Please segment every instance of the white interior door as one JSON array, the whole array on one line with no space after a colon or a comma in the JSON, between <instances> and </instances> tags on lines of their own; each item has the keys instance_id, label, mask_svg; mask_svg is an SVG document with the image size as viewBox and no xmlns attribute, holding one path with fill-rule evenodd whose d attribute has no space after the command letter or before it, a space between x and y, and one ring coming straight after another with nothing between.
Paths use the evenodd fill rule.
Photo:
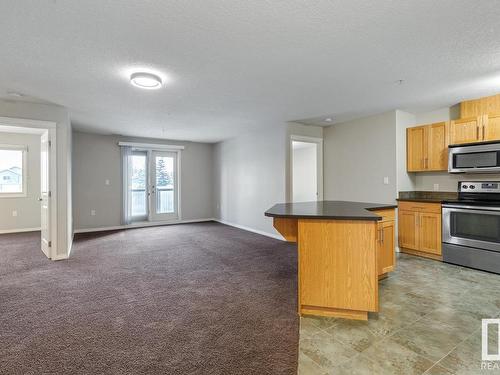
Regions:
<instances>
[{"instance_id":1,"label":"white interior door","mask_svg":"<svg viewBox=\"0 0 500 375\"><path fill-rule=\"evenodd\" d=\"M50 153L49 132L47 131L41 135L41 164L40 168L41 174L41 195L39 199L41 203L41 248L44 254L49 258L51 257L50 250L51 246L50 229L50 196L49 171Z\"/></svg>"},{"instance_id":2,"label":"white interior door","mask_svg":"<svg viewBox=\"0 0 500 375\"><path fill-rule=\"evenodd\" d=\"M178 156L176 152L156 151L152 151L150 161L150 189L151 193L150 198L150 216L152 221L163 221L167 220L178 219Z\"/></svg>"}]
</instances>

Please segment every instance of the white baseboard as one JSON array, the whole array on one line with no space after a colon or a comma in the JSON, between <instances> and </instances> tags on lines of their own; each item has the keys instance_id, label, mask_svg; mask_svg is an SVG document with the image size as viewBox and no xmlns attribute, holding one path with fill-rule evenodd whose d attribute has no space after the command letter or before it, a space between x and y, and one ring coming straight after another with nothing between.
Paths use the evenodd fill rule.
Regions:
<instances>
[{"instance_id":1,"label":"white baseboard","mask_svg":"<svg viewBox=\"0 0 500 375\"><path fill-rule=\"evenodd\" d=\"M269 233L267 232L255 229L245 226L218 219L213 219L214 221L240 229L251 232L255 233L268 237L283 241L285 241L283 237L281 235Z\"/></svg>"},{"instance_id":2,"label":"white baseboard","mask_svg":"<svg viewBox=\"0 0 500 375\"><path fill-rule=\"evenodd\" d=\"M151 222L135 223L127 225L122 225L105 227L87 228L75 229L73 233L85 233L105 231L116 230L130 229L147 227L171 225L192 223L212 221L217 221L212 218L203 218L205 219L181 220L161 222Z\"/></svg>"},{"instance_id":3,"label":"white baseboard","mask_svg":"<svg viewBox=\"0 0 500 375\"><path fill-rule=\"evenodd\" d=\"M30 228L14 229L4 230L0 230L0 234L16 233L29 232L35 231L39 231L42 229L39 227L37 228Z\"/></svg>"}]
</instances>

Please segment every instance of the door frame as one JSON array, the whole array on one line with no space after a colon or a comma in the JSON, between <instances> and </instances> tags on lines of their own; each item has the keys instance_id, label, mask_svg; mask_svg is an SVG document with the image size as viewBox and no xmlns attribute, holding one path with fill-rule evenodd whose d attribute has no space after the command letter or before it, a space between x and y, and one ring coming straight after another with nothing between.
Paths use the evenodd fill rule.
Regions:
<instances>
[{"instance_id":1,"label":"door frame","mask_svg":"<svg viewBox=\"0 0 500 375\"><path fill-rule=\"evenodd\" d=\"M57 234L58 230L57 223L57 144L56 134L57 126L56 122L50 121L37 120L18 118L4 117L0 117L0 125L4 131L18 132L18 133L24 129L38 130L41 135L44 131L48 131L48 139L50 143L49 162L49 189L50 193L49 204L50 216L49 220L50 230L50 237L51 244L49 252L49 259L57 259ZM40 247L40 251L43 252Z\"/></svg>"},{"instance_id":2,"label":"door frame","mask_svg":"<svg viewBox=\"0 0 500 375\"><path fill-rule=\"evenodd\" d=\"M289 197L288 201L293 203L293 141L299 142L314 143L318 146L317 147L317 201L323 201L323 138L305 136L295 135L290 135L289 144L289 179L288 183L289 187L288 191Z\"/></svg>"}]
</instances>

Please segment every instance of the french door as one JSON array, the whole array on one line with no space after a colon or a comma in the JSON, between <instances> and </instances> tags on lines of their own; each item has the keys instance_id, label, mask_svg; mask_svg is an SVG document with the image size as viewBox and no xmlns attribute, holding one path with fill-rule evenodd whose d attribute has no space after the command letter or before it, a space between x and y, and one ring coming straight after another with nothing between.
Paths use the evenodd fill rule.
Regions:
<instances>
[{"instance_id":1,"label":"french door","mask_svg":"<svg viewBox=\"0 0 500 375\"><path fill-rule=\"evenodd\" d=\"M151 211L150 220L155 221L161 221L174 219L178 219L178 205L177 182L178 178L177 173L177 153L173 152L153 151L150 154L150 213Z\"/></svg>"},{"instance_id":2,"label":"french door","mask_svg":"<svg viewBox=\"0 0 500 375\"><path fill-rule=\"evenodd\" d=\"M131 153L129 170L131 175L129 182L128 197L130 206L131 222L152 221L164 221L178 219L178 183L177 152L154 151L150 150L146 151L138 150Z\"/></svg>"}]
</instances>

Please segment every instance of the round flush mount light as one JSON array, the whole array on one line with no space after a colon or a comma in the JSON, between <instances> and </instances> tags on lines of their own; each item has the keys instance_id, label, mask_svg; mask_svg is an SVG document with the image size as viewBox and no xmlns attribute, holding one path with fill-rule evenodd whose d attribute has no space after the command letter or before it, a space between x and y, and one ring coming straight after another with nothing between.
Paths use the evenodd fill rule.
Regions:
<instances>
[{"instance_id":1,"label":"round flush mount light","mask_svg":"<svg viewBox=\"0 0 500 375\"><path fill-rule=\"evenodd\" d=\"M326 118L323 120L326 122L331 122L334 120L330 117Z\"/></svg>"},{"instance_id":2,"label":"round flush mount light","mask_svg":"<svg viewBox=\"0 0 500 375\"><path fill-rule=\"evenodd\" d=\"M143 72L137 72L130 75L130 83L135 86L139 88L146 89L157 89L161 88L163 83L161 78L155 74Z\"/></svg>"}]
</instances>

